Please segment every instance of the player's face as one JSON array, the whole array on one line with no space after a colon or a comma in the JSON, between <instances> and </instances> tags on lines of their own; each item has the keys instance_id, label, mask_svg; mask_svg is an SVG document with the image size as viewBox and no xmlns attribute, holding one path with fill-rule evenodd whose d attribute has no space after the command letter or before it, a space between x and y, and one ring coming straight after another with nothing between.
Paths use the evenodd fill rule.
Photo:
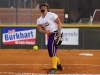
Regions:
<instances>
[{"instance_id":1,"label":"player's face","mask_svg":"<svg viewBox=\"0 0 100 75\"><path fill-rule=\"evenodd\" d=\"M41 6L40 11L43 12L47 11L47 7L45 6Z\"/></svg>"}]
</instances>

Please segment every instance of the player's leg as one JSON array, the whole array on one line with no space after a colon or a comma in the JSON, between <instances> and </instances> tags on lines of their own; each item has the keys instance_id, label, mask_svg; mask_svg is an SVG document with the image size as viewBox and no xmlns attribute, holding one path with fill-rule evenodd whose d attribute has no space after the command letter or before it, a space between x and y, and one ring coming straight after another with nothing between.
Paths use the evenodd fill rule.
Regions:
<instances>
[{"instance_id":1,"label":"player's leg","mask_svg":"<svg viewBox=\"0 0 100 75\"><path fill-rule=\"evenodd\" d=\"M57 69L60 70L64 70L64 69L61 64L60 61L60 60L57 56Z\"/></svg>"},{"instance_id":2,"label":"player's leg","mask_svg":"<svg viewBox=\"0 0 100 75\"><path fill-rule=\"evenodd\" d=\"M48 51L50 58L51 56L52 64L52 69L47 72L49 73L50 71L50 74L52 70L52 74L53 73L57 72L57 60L58 62L56 51L57 53L57 47L55 47L54 42L54 36L56 36L56 34L53 34L49 36L48 45Z\"/></svg>"}]
</instances>

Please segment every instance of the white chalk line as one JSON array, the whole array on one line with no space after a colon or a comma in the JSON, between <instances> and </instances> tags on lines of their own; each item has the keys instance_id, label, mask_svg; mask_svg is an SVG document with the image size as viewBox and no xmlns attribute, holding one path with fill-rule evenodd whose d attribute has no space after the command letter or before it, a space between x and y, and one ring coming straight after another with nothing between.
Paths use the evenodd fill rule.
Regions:
<instances>
[{"instance_id":1,"label":"white chalk line","mask_svg":"<svg viewBox=\"0 0 100 75\"><path fill-rule=\"evenodd\" d=\"M36 73L21 73L9 72L0 72L0 74L5 74L16 75L36 75ZM37 75L38 75L38 74L37 73Z\"/></svg>"},{"instance_id":2,"label":"white chalk line","mask_svg":"<svg viewBox=\"0 0 100 75\"><path fill-rule=\"evenodd\" d=\"M8 72L0 72L0 74L4 74L17 75L100 75L100 74L42 74L38 73L40 74L36 73L22 73ZM53 65L51 64L0 64L0 66L33 66L31 65L36 66L44 66ZM100 66L100 65L88 64L64 64L62 65L69 66L74 66L72 65L77 66L96 66L94 67L99 66Z\"/></svg>"},{"instance_id":3,"label":"white chalk line","mask_svg":"<svg viewBox=\"0 0 100 75\"><path fill-rule=\"evenodd\" d=\"M20 73L8 72L0 72L0 74L4 74L17 75L100 75L100 74L46 74L34 73Z\"/></svg>"},{"instance_id":4,"label":"white chalk line","mask_svg":"<svg viewBox=\"0 0 100 75\"><path fill-rule=\"evenodd\" d=\"M100 74L42 74L30 73L17 73L9 72L5 72L5 74L11 74L10 75L12 74L13 75L100 75ZM2 73L0 72L2 74L4 74L2 71Z\"/></svg>"},{"instance_id":5,"label":"white chalk line","mask_svg":"<svg viewBox=\"0 0 100 75\"><path fill-rule=\"evenodd\" d=\"M0 64L0 66L33 66L31 65L36 66L44 66L53 65L51 64ZM100 65L90 64L63 64L61 65L70 66L100 66Z\"/></svg>"}]
</instances>

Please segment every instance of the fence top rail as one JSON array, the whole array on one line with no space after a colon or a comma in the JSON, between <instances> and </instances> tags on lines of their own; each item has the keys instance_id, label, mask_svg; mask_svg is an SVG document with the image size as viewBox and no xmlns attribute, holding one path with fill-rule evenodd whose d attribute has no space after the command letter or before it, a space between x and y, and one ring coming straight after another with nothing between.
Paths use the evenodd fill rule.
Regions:
<instances>
[{"instance_id":1,"label":"fence top rail","mask_svg":"<svg viewBox=\"0 0 100 75\"><path fill-rule=\"evenodd\" d=\"M30 24L23 24L19 25L13 24L0 24L0 28L6 27L7 28L15 28L13 27L18 28L27 28L25 27L29 28L33 28L31 27L37 28L37 25L33 24L32 25ZM100 27L99 23L98 25L79 25L77 24L73 25L75 24L71 25L69 24L67 25L63 24L62 27L65 28L100 28Z\"/></svg>"}]
</instances>

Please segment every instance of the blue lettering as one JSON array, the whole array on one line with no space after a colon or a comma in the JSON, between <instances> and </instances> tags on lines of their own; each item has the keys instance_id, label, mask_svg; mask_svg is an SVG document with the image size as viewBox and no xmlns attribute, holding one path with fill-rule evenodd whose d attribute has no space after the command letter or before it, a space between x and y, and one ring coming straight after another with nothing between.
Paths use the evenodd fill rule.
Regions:
<instances>
[{"instance_id":1,"label":"blue lettering","mask_svg":"<svg viewBox=\"0 0 100 75\"><path fill-rule=\"evenodd\" d=\"M69 41L69 39L67 38L62 38L62 41Z\"/></svg>"},{"instance_id":2,"label":"blue lettering","mask_svg":"<svg viewBox=\"0 0 100 75\"><path fill-rule=\"evenodd\" d=\"M16 39L20 39L20 35L16 33L16 35L15 33Z\"/></svg>"},{"instance_id":3,"label":"blue lettering","mask_svg":"<svg viewBox=\"0 0 100 75\"><path fill-rule=\"evenodd\" d=\"M9 39L12 40L13 40L13 35L9 35Z\"/></svg>"},{"instance_id":4,"label":"blue lettering","mask_svg":"<svg viewBox=\"0 0 100 75\"><path fill-rule=\"evenodd\" d=\"M6 41L11 40L20 39L27 38L34 37L33 34L32 30L31 32L25 33L23 33L19 32L21 33L11 34L13 35L9 34L5 34L5 36L4 36Z\"/></svg>"},{"instance_id":5,"label":"blue lettering","mask_svg":"<svg viewBox=\"0 0 100 75\"><path fill-rule=\"evenodd\" d=\"M26 32L23 37L26 38L28 38L28 34Z\"/></svg>"},{"instance_id":6,"label":"blue lettering","mask_svg":"<svg viewBox=\"0 0 100 75\"><path fill-rule=\"evenodd\" d=\"M77 33L75 32L73 33L63 33L63 37L72 36L77 36Z\"/></svg>"},{"instance_id":7,"label":"blue lettering","mask_svg":"<svg viewBox=\"0 0 100 75\"><path fill-rule=\"evenodd\" d=\"M7 41L9 39L7 34L5 34L5 40Z\"/></svg>"},{"instance_id":8,"label":"blue lettering","mask_svg":"<svg viewBox=\"0 0 100 75\"><path fill-rule=\"evenodd\" d=\"M31 32L31 36L34 37L33 34L32 30Z\"/></svg>"}]
</instances>

